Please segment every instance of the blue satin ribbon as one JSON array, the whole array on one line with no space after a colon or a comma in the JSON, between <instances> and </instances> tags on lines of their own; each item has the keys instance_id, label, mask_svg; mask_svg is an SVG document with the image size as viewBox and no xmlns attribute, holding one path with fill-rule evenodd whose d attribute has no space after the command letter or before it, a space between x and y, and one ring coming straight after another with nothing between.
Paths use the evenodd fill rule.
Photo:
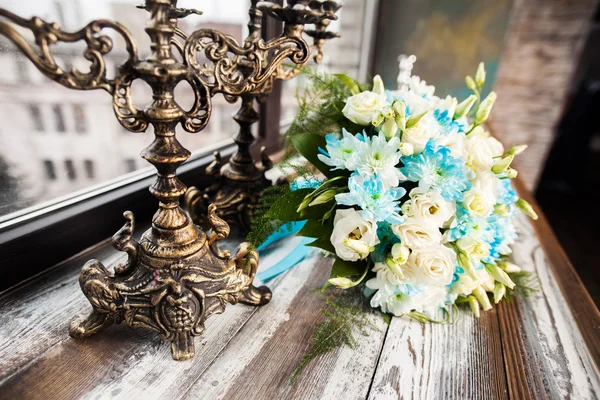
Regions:
<instances>
[{"instance_id":1,"label":"blue satin ribbon","mask_svg":"<svg viewBox=\"0 0 600 400\"><path fill-rule=\"evenodd\" d=\"M311 249L307 244L315 239L310 238L303 238L301 242L285 257L280 261L276 263L273 267L268 268L268 269L257 274L258 278L262 281L265 282L273 278L290 269L303 260Z\"/></svg>"},{"instance_id":2,"label":"blue satin ribbon","mask_svg":"<svg viewBox=\"0 0 600 400\"><path fill-rule=\"evenodd\" d=\"M299 232L301 228L305 225L306 221L297 221L295 222L287 223L283 225L276 231L272 234L262 243L256 248L259 252L264 250L272 244L288 236Z\"/></svg>"},{"instance_id":3,"label":"blue satin ribbon","mask_svg":"<svg viewBox=\"0 0 600 400\"><path fill-rule=\"evenodd\" d=\"M303 238L301 242L285 257L266 270L261 272L257 275L260 280L265 282L277 276L291 268L297 264L305 258L311 248L305 245L315 239L307 238ZM307 221L296 221L298 222L287 223L281 226L277 231L272 234L262 243L258 246L257 250L261 253L272 245L280 240L296 233L300 231L306 222Z\"/></svg>"}]
</instances>

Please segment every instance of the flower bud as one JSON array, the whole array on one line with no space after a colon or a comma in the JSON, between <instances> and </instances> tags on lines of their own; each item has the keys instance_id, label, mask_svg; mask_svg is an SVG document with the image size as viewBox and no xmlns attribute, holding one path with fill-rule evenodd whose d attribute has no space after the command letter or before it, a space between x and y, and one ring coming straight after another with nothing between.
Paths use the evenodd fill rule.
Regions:
<instances>
[{"instance_id":1,"label":"flower bud","mask_svg":"<svg viewBox=\"0 0 600 400\"><path fill-rule=\"evenodd\" d=\"M509 274L512 273L516 273L521 271L522 269L518 266L510 262L504 261L498 261L497 263L498 267L502 268L505 272Z\"/></svg>"},{"instance_id":2,"label":"flower bud","mask_svg":"<svg viewBox=\"0 0 600 400\"><path fill-rule=\"evenodd\" d=\"M486 78L486 74L485 67L483 62L482 61L479 65L475 75L475 83L480 90L483 86L484 86Z\"/></svg>"},{"instance_id":3,"label":"flower bud","mask_svg":"<svg viewBox=\"0 0 600 400\"><path fill-rule=\"evenodd\" d=\"M389 139L393 138L396 134L398 130L398 126L393 118L387 118L380 129L384 134L387 139Z\"/></svg>"},{"instance_id":4,"label":"flower bud","mask_svg":"<svg viewBox=\"0 0 600 400\"><path fill-rule=\"evenodd\" d=\"M296 213L301 213L304 209L308 207L313 199L312 193L310 194L308 194L302 201L298 207L296 211L298 212Z\"/></svg>"},{"instance_id":5,"label":"flower bud","mask_svg":"<svg viewBox=\"0 0 600 400\"><path fill-rule=\"evenodd\" d=\"M383 114L382 113L378 113L376 117L371 121L371 124L376 127L380 125L384 120L385 118Z\"/></svg>"},{"instance_id":6,"label":"flower bud","mask_svg":"<svg viewBox=\"0 0 600 400\"><path fill-rule=\"evenodd\" d=\"M390 106L384 106L381 112L383 116L387 119L388 118L392 118L395 116L395 112L393 108Z\"/></svg>"},{"instance_id":7,"label":"flower bud","mask_svg":"<svg viewBox=\"0 0 600 400\"><path fill-rule=\"evenodd\" d=\"M412 144L405 142L401 142L399 146L399 149L402 154L402 155L407 156L414 154L414 147Z\"/></svg>"},{"instance_id":8,"label":"flower bud","mask_svg":"<svg viewBox=\"0 0 600 400\"><path fill-rule=\"evenodd\" d=\"M476 318L479 318L480 316L480 304L475 297L471 295L472 296L468 296L468 302L471 309Z\"/></svg>"},{"instance_id":9,"label":"flower bud","mask_svg":"<svg viewBox=\"0 0 600 400\"><path fill-rule=\"evenodd\" d=\"M506 216L508 214L509 210L509 209L508 205L504 204L496 204L494 207L494 212L498 215L502 216Z\"/></svg>"},{"instance_id":10,"label":"flower bud","mask_svg":"<svg viewBox=\"0 0 600 400\"><path fill-rule=\"evenodd\" d=\"M511 155L515 156L520 154L527 149L528 145L518 145L512 147L508 150L505 152L503 156Z\"/></svg>"},{"instance_id":11,"label":"flower bud","mask_svg":"<svg viewBox=\"0 0 600 400\"><path fill-rule=\"evenodd\" d=\"M484 265L489 274L497 281L512 289L514 288L515 284L510 278L507 273L497 266L493 264L488 263L484 263Z\"/></svg>"},{"instance_id":12,"label":"flower bud","mask_svg":"<svg viewBox=\"0 0 600 400\"><path fill-rule=\"evenodd\" d=\"M394 100L392 107L396 113L396 115L405 117L406 115L406 104L402 101L398 100Z\"/></svg>"},{"instance_id":13,"label":"flower bud","mask_svg":"<svg viewBox=\"0 0 600 400\"><path fill-rule=\"evenodd\" d=\"M457 253L457 257L459 265L463 268L470 277L475 280L478 279L473 266L468 256L462 251L458 251Z\"/></svg>"},{"instance_id":14,"label":"flower bud","mask_svg":"<svg viewBox=\"0 0 600 400\"><path fill-rule=\"evenodd\" d=\"M375 249L370 246L363 240L351 239L348 238L344 240L345 247L346 246L354 251L359 254L360 259L363 259L367 257L369 253Z\"/></svg>"},{"instance_id":15,"label":"flower bud","mask_svg":"<svg viewBox=\"0 0 600 400\"><path fill-rule=\"evenodd\" d=\"M314 206L327 203L333 199L337 193L335 189L328 189L319 195L313 200L309 203L309 206Z\"/></svg>"},{"instance_id":16,"label":"flower bud","mask_svg":"<svg viewBox=\"0 0 600 400\"><path fill-rule=\"evenodd\" d=\"M494 287L494 304L498 304L505 295L506 293L506 286L499 282L497 282Z\"/></svg>"},{"instance_id":17,"label":"flower bud","mask_svg":"<svg viewBox=\"0 0 600 400\"><path fill-rule=\"evenodd\" d=\"M375 93L379 94L383 94L385 91L384 85L380 75L376 75L373 80L373 87L372 91Z\"/></svg>"},{"instance_id":18,"label":"flower bud","mask_svg":"<svg viewBox=\"0 0 600 400\"><path fill-rule=\"evenodd\" d=\"M412 127L418 124L422 118L426 115L428 111L424 111L423 113L416 115L411 116L408 120L406 124L406 127L407 129Z\"/></svg>"},{"instance_id":19,"label":"flower bud","mask_svg":"<svg viewBox=\"0 0 600 400\"><path fill-rule=\"evenodd\" d=\"M499 174L507 170L514 158L514 156L513 155L509 155L495 162L495 163L492 167L492 172L496 174Z\"/></svg>"},{"instance_id":20,"label":"flower bud","mask_svg":"<svg viewBox=\"0 0 600 400\"><path fill-rule=\"evenodd\" d=\"M355 286L355 283L351 280L347 278L343 277L338 277L336 278L332 278L328 280L329 283L339 288L346 289Z\"/></svg>"},{"instance_id":21,"label":"flower bud","mask_svg":"<svg viewBox=\"0 0 600 400\"><path fill-rule=\"evenodd\" d=\"M478 92L475 82L471 76L466 76L465 80L467 87L471 90L475 92Z\"/></svg>"},{"instance_id":22,"label":"flower bud","mask_svg":"<svg viewBox=\"0 0 600 400\"><path fill-rule=\"evenodd\" d=\"M480 104L475 116L475 124L480 125L484 123L488 118L491 112L493 106L497 98L496 92L490 92L486 98Z\"/></svg>"},{"instance_id":23,"label":"flower bud","mask_svg":"<svg viewBox=\"0 0 600 400\"><path fill-rule=\"evenodd\" d=\"M490 302L486 291L480 286L477 286L473 291L473 293L482 307L484 311L487 311L493 308Z\"/></svg>"},{"instance_id":24,"label":"flower bud","mask_svg":"<svg viewBox=\"0 0 600 400\"><path fill-rule=\"evenodd\" d=\"M385 263L392 272L402 279L404 279L404 275L402 271L401 264L395 260L391 257L389 257L385 259Z\"/></svg>"},{"instance_id":25,"label":"flower bud","mask_svg":"<svg viewBox=\"0 0 600 400\"><path fill-rule=\"evenodd\" d=\"M506 177L510 179L513 179L517 177L518 173L518 171L514 169L509 167L506 171Z\"/></svg>"},{"instance_id":26,"label":"flower bud","mask_svg":"<svg viewBox=\"0 0 600 400\"><path fill-rule=\"evenodd\" d=\"M530 217L535 220L539 219L537 214L531 205L526 201L522 199L518 199L515 204L522 212Z\"/></svg>"},{"instance_id":27,"label":"flower bud","mask_svg":"<svg viewBox=\"0 0 600 400\"><path fill-rule=\"evenodd\" d=\"M410 249L407 246L400 243L397 243L392 246L391 252L392 256L396 262L402 264L406 263L410 253Z\"/></svg>"},{"instance_id":28,"label":"flower bud","mask_svg":"<svg viewBox=\"0 0 600 400\"><path fill-rule=\"evenodd\" d=\"M470 95L469 97L459 104L456 107L453 119L455 120L459 118L463 117L467 115L477 99L477 95Z\"/></svg>"}]
</instances>

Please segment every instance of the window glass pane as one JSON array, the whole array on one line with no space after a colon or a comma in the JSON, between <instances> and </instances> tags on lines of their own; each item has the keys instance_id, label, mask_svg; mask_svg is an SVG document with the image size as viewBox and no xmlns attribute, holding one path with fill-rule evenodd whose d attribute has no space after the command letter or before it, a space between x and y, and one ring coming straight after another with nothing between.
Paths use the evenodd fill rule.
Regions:
<instances>
[{"instance_id":1,"label":"window glass pane","mask_svg":"<svg viewBox=\"0 0 600 400\"><path fill-rule=\"evenodd\" d=\"M0 151L0 219L8 219L10 213L41 204L118 178L122 175L152 167L138 155L153 139L151 126L144 134L129 133L120 126L113 113L111 95L101 90L83 91L69 90L43 76L27 58L22 55L10 41L0 35ZM122 23L136 37L141 58L149 54L149 39L145 29L150 13L136 8L143 0L0 0L0 6L27 19L35 15L47 21L57 22L66 31L77 31L94 19L111 19ZM180 21L179 28L189 33L198 28L216 28L241 40L247 33L249 0L179 0L178 7L196 8L204 12L201 16L192 15ZM178 128L178 139L188 150L195 151L224 142L233 136L239 128L231 117L240 105L230 104L219 94L213 101L213 117L204 131L197 134L190 134ZM53 54L62 69L78 68L83 72L88 72L90 63L84 57L82 43L54 45ZM126 55L122 39L106 30L107 34L114 38L114 50L106 56L107 76L114 77ZM143 82L134 82L133 96L136 106L141 109L151 100L151 92ZM182 84L176 88L176 100L185 108L191 105L193 97L189 86ZM32 41L33 36L23 31L27 39Z\"/></svg>"},{"instance_id":2,"label":"window glass pane","mask_svg":"<svg viewBox=\"0 0 600 400\"><path fill-rule=\"evenodd\" d=\"M361 0L346 0L342 2L343 6L337 13L339 18L330 24L328 30L340 33L341 37L328 40L324 46L324 56L321 64L317 66L313 63L311 67L320 69L328 73L344 73L356 79L362 79L366 76L369 63L368 55L371 44L371 39L376 33L371 25L376 11L373 1ZM288 81L284 81L282 85L282 102L281 121L284 126L290 123L297 111L296 93L303 88L306 83L304 77L300 76ZM308 43L312 43L312 38L304 36Z\"/></svg>"}]
</instances>

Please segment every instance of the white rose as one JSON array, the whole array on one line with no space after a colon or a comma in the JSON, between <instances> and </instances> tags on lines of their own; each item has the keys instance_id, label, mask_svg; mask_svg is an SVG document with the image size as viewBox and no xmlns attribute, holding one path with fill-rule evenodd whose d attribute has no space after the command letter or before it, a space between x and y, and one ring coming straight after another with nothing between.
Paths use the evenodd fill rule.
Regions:
<instances>
[{"instance_id":1,"label":"white rose","mask_svg":"<svg viewBox=\"0 0 600 400\"><path fill-rule=\"evenodd\" d=\"M412 249L417 249L431 246L435 244L439 244L442 238L439 228L414 218L408 218L403 224L397 225L393 225L392 228L395 234L400 238L402 243Z\"/></svg>"},{"instance_id":2,"label":"white rose","mask_svg":"<svg viewBox=\"0 0 600 400\"><path fill-rule=\"evenodd\" d=\"M423 122L405 130L402 134L401 142L412 145L413 151L414 154L418 154L423 151L427 143L431 137L431 133L429 129L428 130Z\"/></svg>"},{"instance_id":3,"label":"white rose","mask_svg":"<svg viewBox=\"0 0 600 400\"><path fill-rule=\"evenodd\" d=\"M503 146L499 141L492 137L480 127L477 127L467 138L465 145L465 150L468 161L472 164L475 169L490 170L494 163L494 157L501 156L504 152Z\"/></svg>"},{"instance_id":4,"label":"white rose","mask_svg":"<svg viewBox=\"0 0 600 400\"><path fill-rule=\"evenodd\" d=\"M481 193L479 189L475 188L471 188L471 189L464 193L463 203L465 207L471 215L483 217L487 216L491 211L494 204L490 202L488 198Z\"/></svg>"},{"instance_id":5,"label":"white rose","mask_svg":"<svg viewBox=\"0 0 600 400\"><path fill-rule=\"evenodd\" d=\"M402 208L405 215L432 225L438 227L442 227L455 213L455 204L446 200L436 191L427 191L422 188L414 188L410 193L410 199L404 203Z\"/></svg>"},{"instance_id":6,"label":"white rose","mask_svg":"<svg viewBox=\"0 0 600 400\"><path fill-rule=\"evenodd\" d=\"M373 249L374 246L380 242L377 236L377 226L375 222L364 220L360 212L351 209L345 210L337 210L334 220L334 228L330 239L338 257L347 261L355 261L366 258Z\"/></svg>"},{"instance_id":7,"label":"white rose","mask_svg":"<svg viewBox=\"0 0 600 400\"><path fill-rule=\"evenodd\" d=\"M365 91L352 96L348 98L342 112L349 120L359 125L369 125L372 121L378 117L386 103L385 97L383 94L379 94L369 91Z\"/></svg>"},{"instance_id":8,"label":"white rose","mask_svg":"<svg viewBox=\"0 0 600 400\"><path fill-rule=\"evenodd\" d=\"M410 255L407 264L418 274L417 278L420 284L431 285L446 285L451 283L457 261L456 253L451 249L443 245L435 245L435 246L413 250Z\"/></svg>"}]
</instances>

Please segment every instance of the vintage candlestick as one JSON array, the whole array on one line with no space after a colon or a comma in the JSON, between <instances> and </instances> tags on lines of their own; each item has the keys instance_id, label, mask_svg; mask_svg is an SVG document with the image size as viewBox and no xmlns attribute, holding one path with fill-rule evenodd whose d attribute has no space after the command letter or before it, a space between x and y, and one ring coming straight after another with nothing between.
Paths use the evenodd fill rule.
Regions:
<instances>
[{"instance_id":1,"label":"vintage candlestick","mask_svg":"<svg viewBox=\"0 0 600 400\"><path fill-rule=\"evenodd\" d=\"M233 38L212 30L203 30L193 33L189 40L198 46L186 50L202 51L212 64L191 64L202 82L210 89L211 94L222 92L229 101L241 100L241 106L234 118L241 128L234 140L238 148L227 164L222 165L220 154L215 152L215 160L205 171L215 178L215 183L204 189L190 187L184 198L184 206L196 222L206 227L207 221L206 208L208 204L218 205L217 214L230 224L235 225L242 233L249 230L254 208L262 191L272 183L263 175L273 164L261 148L261 165L257 166L249 150L255 140L252 134L252 125L260 119L254 101L263 102L271 92L275 79L285 80L293 78L310 59L322 62L324 41L340 36L335 32L327 31L330 22L338 17L334 15L342 6L335 1L301 0L287 0L287 7L268 2L252 0L250 9L249 34L241 46ZM283 34L267 43L261 38L262 18L264 14L284 22ZM288 58L297 66L293 68L285 67L282 62L290 43L295 43L300 51L293 57ZM302 38L303 31L313 38L314 44L310 47ZM258 74L261 66L269 63L273 67ZM304 24L314 24L315 29L304 31ZM223 58L224 52L231 52L235 58ZM186 60L193 58L186 52Z\"/></svg>"},{"instance_id":2,"label":"vintage candlestick","mask_svg":"<svg viewBox=\"0 0 600 400\"><path fill-rule=\"evenodd\" d=\"M182 360L194 357L193 337L203 332L205 320L211 315L223 312L227 303L266 304L272 293L265 287L256 288L252 284L258 265L258 253L249 243L242 243L234 255L219 249L218 242L227 237L230 231L229 225L218 216L217 206L207 204L208 234L194 224L179 204L179 199L186 191L186 186L177 178L176 170L191 154L176 140L175 129L179 123L188 132L200 132L206 125L211 115L211 96L222 92L229 100L242 95L244 107L239 119L253 120L251 99L265 92L287 59L298 65L309 60L309 48L300 36L305 23L317 23L334 16L326 11L295 7L308 2L289 2L288 7L272 7L270 14L284 21L284 35L269 42L251 39L241 47L230 37L214 30L200 29L188 36L177 27L177 19L198 11L176 8L176 0L146 0L143 7L151 14L146 30L151 40L151 54L144 60L139 59L135 40L125 27L116 22L97 19L75 33L64 32L57 25L38 18L25 19L0 8L0 34L8 38L48 77L68 88L83 90L102 89L112 95L114 112L121 125L133 132L144 132L151 124L155 136L153 142L140 155L157 168L157 176L149 191L159 200L159 207L152 219L152 225L137 242L133 237L134 219L132 212L123 213L127 222L113 237L113 247L128 254L127 261L114 266L113 274L97 259L85 263L79 279L82 290L94 309L87 318L72 321L69 334L76 338L87 337L115 323L125 322L132 327L152 328L171 343L173 359ZM91 63L89 72L63 70L52 57L51 46L59 42L71 43L81 41L87 45L83 55ZM104 56L112 50L112 40L100 32L110 28L124 39L128 56L114 79L107 78ZM247 152L250 140L245 129L239 138L240 150L230 167L223 172L233 179L239 170L246 176L257 176ZM131 84L136 79L144 80L152 89L152 101L143 109L137 109L131 97ZM174 88L180 81L187 81L193 89L195 99L190 111L184 111L174 99ZM18 27L31 31L35 39L35 45L30 44L19 32ZM200 64L197 51L204 51L212 65ZM256 15L250 38L257 37L260 24ZM173 48L181 53L184 62L177 61L173 54ZM254 6L250 12L259 15L259 10Z\"/></svg>"}]
</instances>

